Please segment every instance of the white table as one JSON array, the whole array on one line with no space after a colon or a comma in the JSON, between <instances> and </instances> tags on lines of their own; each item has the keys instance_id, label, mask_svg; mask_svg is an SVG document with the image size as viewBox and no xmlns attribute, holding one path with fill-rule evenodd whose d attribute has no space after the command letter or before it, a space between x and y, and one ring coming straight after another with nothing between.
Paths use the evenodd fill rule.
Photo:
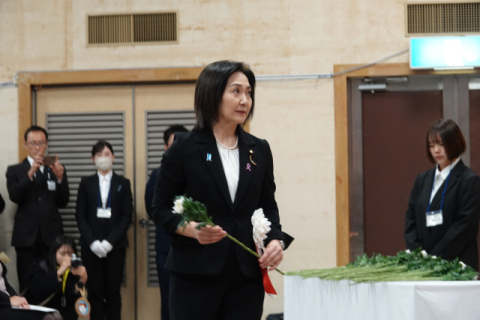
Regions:
<instances>
[{"instance_id":1,"label":"white table","mask_svg":"<svg viewBox=\"0 0 480 320\"><path fill-rule=\"evenodd\" d=\"M457 320L469 320L480 319L480 281L465 281L461 282L439 281L393 282L352 284L348 281L331 281L314 278L304 279L298 276L284 276L284 315L286 320L357 320Z\"/></svg>"}]
</instances>

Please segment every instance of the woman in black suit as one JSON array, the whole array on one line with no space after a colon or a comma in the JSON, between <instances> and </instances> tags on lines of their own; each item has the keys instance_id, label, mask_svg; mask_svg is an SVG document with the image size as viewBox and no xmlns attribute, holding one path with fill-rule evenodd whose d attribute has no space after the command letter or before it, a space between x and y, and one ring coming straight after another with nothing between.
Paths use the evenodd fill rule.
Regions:
<instances>
[{"instance_id":1,"label":"woman in black suit","mask_svg":"<svg viewBox=\"0 0 480 320\"><path fill-rule=\"evenodd\" d=\"M451 120L440 119L433 123L428 130L426 137L426 146L427 156L432 163L436 163L435 167L418 175L411 193L408 207L405 217L405 226L404 235L408 249L412 250L422 247L427 253L451 260L457 257L463 262L478 270L478 260L477 237L480 215L480 178L469 168L465 166L460 156L466 149L465 139L456 123Z\"/></svg>"},{"instance_id":2,"label":"woman in black suit","mask_svg":"<svg viewBox=\"0 0 480 320\"><path fill-rule=\"evenodd\" d=\"M172 238L172 248L166 262L166 268L171 271L170 307L172 320L195 319L261 319L264 296L261 268L272 270L281 263L283 252L293 239L281 229L279 214L274 195L275 189L272 154L268 143L245 132L241 127L253 116L255 84L254 73L242 62L220 61L207 65L198 78L195 93L196 126L191 133L177 133L174 142L164 155L160 169L152 207L154 219ZM197 223L191 223L185 228L177 226L182 218L172 212L174 196L185 195L205 204L217 227L209 226L196 230ZM272 225L265 242L266 248L260 261L224 236L226 231L255 251L251 219L255 210L261 208Z\"/></svg>"},{"instance_id":3,"label":"woman in black suit","mask_svg":"<svg viewBox=\"0 0 480 320\"><path fill-rule=\"evenodd\" d=\"M77 286L81 288L87 283L88 275L84 266L80 266L72 267L72 254L77 255L76 245L72 237L61 235L56 237L50 249L49 255L44 259L35 261L30 270L29 277L29 289L27 293L28 300L32 303L36 304L49 299L43 306L58 310L65 320L78 320L78 315L75 309L76 300L81 297L81 293L77 290Z\"/></svg>"},{"instance_id":4,"label":"woman in black suit","mask_svg":"<svg viewBox=\"0 0 480 320\"><path fill-rule=\"evenodd\" d=\"M133 208L130 181L112 171L112 167L115 157L113 149L110 143L100 139L92 148L92 160L99 171L91 176L82 178L79 188L76 206L76 219L81 236L80 240L83 263L88 272L89 280L87 284L88 298L91 305L91 320L121 319L121 296L120 292L125 262L126 247L128 246L127 231L131 223Z\"/></svg>"}]
</instances>

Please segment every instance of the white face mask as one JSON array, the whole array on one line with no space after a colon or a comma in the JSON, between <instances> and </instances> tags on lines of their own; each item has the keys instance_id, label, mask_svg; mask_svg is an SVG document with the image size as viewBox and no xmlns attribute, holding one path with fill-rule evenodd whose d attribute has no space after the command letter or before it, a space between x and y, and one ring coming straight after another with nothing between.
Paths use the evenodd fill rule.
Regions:
<instances>
[{"instance_id":1,"label":"white face mask","mask_svg":"<svg viewBox=\"0 0 480 320\"><path fill-rule=\"evenodd\" d=\"M102 171L107 171L111 169L112 167L113 162L112 158L108 157L96 157L94 161L97 168Z\"/></svg>"}]
</instances>

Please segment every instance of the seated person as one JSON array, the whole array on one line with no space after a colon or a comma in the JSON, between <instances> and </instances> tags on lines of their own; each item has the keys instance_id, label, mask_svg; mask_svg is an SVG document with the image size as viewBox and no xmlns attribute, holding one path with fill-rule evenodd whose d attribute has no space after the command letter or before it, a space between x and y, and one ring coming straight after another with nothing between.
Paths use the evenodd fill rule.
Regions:
<instances>
[{"instance_id":1,"label":"seated person","mask_svg":"<svg viewBox=\"0 0 480 320\"><path fill-rule=\"evenodd\" d=\"M18 296L14 289L10 285L6 277L7 270L4 264L0 260L0 319L17 320L62 320L62 317L57 313L48 313L30 310L30 306L25 298ZM15 309L11 307L16 307L21 309Z\"/></svg>"},{"instance_id":2,"label":"seated person","mask_svg":"<svg viewBox=\"0 0 480 320\"><path fill-rule=\"evenodd\" d=\"M44 306L58 310L65 320L76 320L78 316L75 309L75 302L81 295L75 286L83 287L87 280L87 273L84 266L80 266L72 268L71 264L72 254L77 254L75 243L72 237L61 235L54 240L48 256L45 260L39 260L35 261L31 268L29 275L29 282L28 297L31 302L36 303L41 303L48 299Z\"/></svg>"}]
</instances>

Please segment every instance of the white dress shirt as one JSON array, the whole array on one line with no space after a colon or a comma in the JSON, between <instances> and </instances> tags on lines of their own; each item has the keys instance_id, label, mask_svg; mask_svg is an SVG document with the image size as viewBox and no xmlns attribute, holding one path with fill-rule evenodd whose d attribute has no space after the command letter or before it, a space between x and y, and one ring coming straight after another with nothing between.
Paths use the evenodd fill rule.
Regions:
<instances>
[{"instance_id":1,"label":"white dress shirt","mask_svg":"<svg viewBox=\"0 0 480 320\"><path fill-rule=\"evenodd\" d=\"M431 203L434 197L443 183L447 178L451 171L460 160L460 158L456 160L450 165L445 168L441 171L439 171L438 164L437 164L435 172L435 180L433 190L431 195L430 202Z\"/></svg>"},{"instance_id":2,"label":"white dress shirt","mask_svg":"<svg viewBox=\"0 0 480 320\"><path fill-rule=\"evenodd\" d=\"M225 148L217 143L217 146L220 156L226 178L228 187L232 202L234 202L239 180L239 149L231 150Z\"/></svg>"},{"instance_id":3,"label":"white dress shirt","mask_svg":"<svg viewBox=\"0 0 480 320\"><path fill-rule=\"evenodd\" d=\"M108 199L111 182L111 180L113 173L111 170L109 173L104 176L102 175L98 172L100 187L101 198L102 202L102 207L107 209L108 205Z\"/></svg>"}]
</instances>

